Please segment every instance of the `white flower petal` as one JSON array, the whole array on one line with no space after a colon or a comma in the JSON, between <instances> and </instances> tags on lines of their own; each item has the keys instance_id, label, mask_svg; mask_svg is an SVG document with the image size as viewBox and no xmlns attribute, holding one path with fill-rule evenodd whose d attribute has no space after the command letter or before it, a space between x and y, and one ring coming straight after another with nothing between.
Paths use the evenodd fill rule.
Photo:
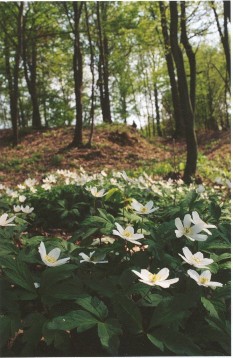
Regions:
<instances>
[{"instance_id":1,"label":"white flower petal","mask_svg":"<svg viewBox=\"0 0 233 358\"><path fill-rule=\"evenodd\" d=\"M188 275L197 282L199 282L199 274L195 271L190 269L190 270L187 271Z\"/></svg>"},{"instance_id":2,"label":"white flower petal","mask_svg":"<svg viewBox=\"0 0 233 358\"><path fill-rule=\"evenodd\" d=\"M159 280L160 281L162 281L166 280L169 275L169 270L168 268L164 268L162 269L155 275L160 277Z\"/></svg>"},{"instance_id":3,"label":"white flower petal","mask_svg":"<svg viewBox=\"0 0 233 358\"><path fill-rule=\"evenodd\" d=\"M192 257L192 252L187 248L189 247L184 247L182 250L185 256L188 260Z\"/></svg>"},{"instance_id":4,"label":"white flower petal","mask_svg":"<svg viewBox=\"0 0 233 358\"><path fill-rule=\"evenodd\" d=\"M62 265L66 263L70 260L70 257L66 258L64 258L56 261L53 265L54 266L58 266Z\"/></svg>"},{"instance_id":5,"label":"white flower petal","mask_svg":"<svg viewBox=\"0 0 233 358\"><path fill-rule=\"evenodd\" d=\"M184 227L190 228L188 227L190 227L192 222L191 219L191 215L190 214L186 214L184 217L183 223L184 221Z\"/></svg>"},{"instance_id":6,"label":"white flower petal","mask_svg":"<svg viewBox=\"0 0 233 358\"><path fill-rule=\"evenodd\" d=\"M46 249L43 241L42 241L39 246L38 250L41 256L42 260L43 260L43 259L46 255Z\"/></svg>"},{"instance_id":7,"label":"white flower petal","mask_svg":"<svg viewBox=\"0 0 233 358\"><path fill-rule=\"evenodd\" d=\"M184 227L183 226L182 222L180 218L176 218L175 221L175 226L177 227L178 231L183 232ZM182 233L181 237L183 235Z\"/></svg>"},{"instance_id":8,"label":"white flower petal","mask_svg":"<svg viewBox=\"0 0 233 358\"><path fill-rule=\"evenodd\" d=\"M166 288L168 288L170 285L179 281L179 278L175 278L173 279L165 280L160 282L159 280L156 284L161 287Z\"/></svg>"},{"instance_id":9,"label":"white flower petal","mask_svg":"<svg viewBox=\"0 0 233 358\"><path fill-rule=\"evenodd\" d=\"M50 256L54 258L56 260L59 258L61 251L59 248L55 248L51 250L48 254L48 256Z\"/></svg>"}]
</instances>

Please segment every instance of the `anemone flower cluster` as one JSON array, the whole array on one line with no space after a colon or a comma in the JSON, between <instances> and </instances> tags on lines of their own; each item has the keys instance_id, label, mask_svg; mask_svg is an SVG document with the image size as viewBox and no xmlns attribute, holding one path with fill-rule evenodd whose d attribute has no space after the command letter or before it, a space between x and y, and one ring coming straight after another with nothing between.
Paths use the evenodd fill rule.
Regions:
<instances>
[{"instance_id":1,"label":"anemone flower cluster","mask_svg":"<svg viewBox=\"0 0 233 358\"><path fill-rule=\"evenodd\" d=\"M190 214L186 214L184 217L183 223L180 218L176 218L175 221L175 225L177 229L175 232L177 238L184 236L190 240L193 241L205 241L208 237L209 236L205 234L201 234L202 231L204 231L210 235L211 235L211 232L207 229L212 228L216 228L216 226L214 225L205 223L199 216L200 215L196 212L192 212L192 217Z\"/></svg>"}]
</instances>

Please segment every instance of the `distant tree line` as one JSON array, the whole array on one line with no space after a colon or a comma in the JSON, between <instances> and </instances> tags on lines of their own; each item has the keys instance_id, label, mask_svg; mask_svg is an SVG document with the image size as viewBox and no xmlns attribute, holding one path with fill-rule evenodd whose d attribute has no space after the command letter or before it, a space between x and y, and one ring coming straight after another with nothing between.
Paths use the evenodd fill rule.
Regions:
<instances>
[{"instance_id":1,"label":"distant tree line","mask_svg":"<svg viewBox=\"0 0 233 358\"><path fill-rule=\"evenodd\" d=\"M197 145L195 129L206 129L221 130L230 128L230 47L229 43L230 1L191 2L183 1L147 1L143 2L93 1L63 2L0 2L0 124L11 123L13 134L13 144L18 145L18 129L30 126L37 129L75 124L72 146L80 147L84 145L82 136L83 126L90 126L90 136L87 144L91 145L94 123L98 120L107 123L136 121L142 124L148 136L171 135L175 138L184 137L187 143L187 161L184 175L187 180L195 174L197 158Z\"/></svg>"}]
</instances>

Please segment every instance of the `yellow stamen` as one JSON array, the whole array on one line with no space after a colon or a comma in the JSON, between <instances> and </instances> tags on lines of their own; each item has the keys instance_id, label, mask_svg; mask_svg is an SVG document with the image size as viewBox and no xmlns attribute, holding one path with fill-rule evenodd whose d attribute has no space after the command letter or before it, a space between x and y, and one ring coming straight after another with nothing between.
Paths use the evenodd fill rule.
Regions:
<instances>
[{"instance_id":1,"label":"yellow stamen","mask_svg":"<svg viewBox=\"0 0 233 358\"><path fill-rule=\"evenodd\" d=\"M200 281L201 284L205 284L209 282L209 279L204 277L200 277L199 281Z\"/></svg>"},{"instance_id":2,"label":"yellow stamen","mask_svg":"<svg viewBox=\"0 0 233 358\"><path fill-rule=\"evenodd\" d=\"M192 256L193 261L197 263L200 263L201 261L201 260L194 256Z\"/></svg>"},{"instance_id":3,"label":"yellow stamen","mask_svg":"<svg viewBox=\"0 0 233 358\"><path fill-rule=\"evenodd\" d=\"M149 281L153 283L157 282L160 278L158 275L154 274L150 274L149 277Z\"/></svg>"},{"instance_id":4,"label":"yellow stamen","mask_svg":"<svg viewBox=\"0 0 233 358\"><path fill-rule=\"evenodd\" d=\"M46 261L50 263L54 263L58 260L53 257L54 256L47 255L46 254L45 259Z\"/></svg>"},{"instance_id":5,"label":"yellow stamen","mask_svg":"<svg viewBox=\"0 0 233 358\"><path fill-rule=\"evenodd\" d=\"M186 235L187 234L191 234L192 231L191 228L184 228L184 234Z\"/></svg>"},{"instance_id":6,"label":"yellow stamen","mask_svg":"<svg viewBox=\"0 0 233 358\"><path fill-rule=\"evenodd\" d=\"M146 207L142 207L140 210L141 213L146 213L148 211Z\"/></svg>"},{"instance_id":7,"label":"yellow stamen","mask_svg":"<svg viewBox=\"0 0 233 358\"><path fill-rule=\"evenodd\" d=\"M133 236L132 235L129 231L124 231L123 234L124 236L129 238Z\"/></svg>"}]
</instances>

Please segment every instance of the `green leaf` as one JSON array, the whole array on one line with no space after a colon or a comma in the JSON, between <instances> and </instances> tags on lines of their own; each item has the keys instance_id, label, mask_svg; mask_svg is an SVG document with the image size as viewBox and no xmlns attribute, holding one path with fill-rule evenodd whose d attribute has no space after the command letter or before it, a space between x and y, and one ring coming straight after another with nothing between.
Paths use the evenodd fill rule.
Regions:
<instances>
[{"instance_id":1,"label":"green leaf","mask_svg":"<svg viewBox=\"0 0 233 358\"><path fill-rule=\"evenodd\" d=\"M33 354L40 341L42 337L42 329L44 322L45 324L46 319L43 315L37 312L31 314L27 317L23 323L23 326L27 329L24 329L23 340L25 344L23 349L23 353L24 355Z\"/></svg>"},{"instance_id":2,"label":"green leaf","mask_svg":"<svg viewBox=\"0 0 233 358\"><path fill-rule=\"evenodd\" d=\"M219 318L218 313L215 308L215 307L212 302L204 297L201 297L201 301L206 310L208 311L211 316L215 317Z\"/></svg>"},{"instance_id":3,"label":"green leaf","mask_svg":"<svg viewBox=\"0 0 233 358\"><path fill-rule=\"evenodd\" d=\"M43 327L43 331L42 331L46 344L49 345L53 344L55 348L64 352L66 352L66 357L67 355L71 348L71 344L69 336L69 333L65 331L53 330L48 329L46 322Z\"/></svg>"},{"instance_id":4,"label":"green leaf","mask_svg":"<svg viewBox=\"0 0 233 358\"><path fill-rule=\"evenodd\" d=\"M142 317L140 312L138 308L134 302L127 298L119 295L114 298L114 309L116 312L119 318L120 322L122 322L129 331L135 334L139 334L143 331L142 324Z\"/></svg>"},{"instance_id":5,"label":"green leaf","mask_svg":"<svg viewBox=\"0 0 233 358\"><path fill-rule=\"evenodd\" d=\"M164 351L164 345L162 341L157 338L153 332L153 331L149 334L147 334L148 339L158 348L162 351Z\"/></svg>"},{"instance_id":6,"label":"green leaf","mask_svg":"<svg viewBox=\"0 0 233 358\"><path fill-rule=\"evenodd\" d=\"M82 295L76 299L76 303L80 305L80 306L96 316L97 318L101 320L105 320L108 314L108 310L105 304L96 297L92 297L88 295Z\"/></svg>"},{"instance_id":7,"label":"green leaf","mask_svg":"<svg viewBox=\"0 0 233 358\"><path fill-rule=\"evenodd\" d=\"M179 325L183 318L190 315L191 311L188 310L194 306L195 306L198 296L198 292L194 292L190 294L180 294L174 297L169 298L165 299L154 309L150 323L150 328L157 326L163 325L167 325L174 322Z\"/></svg>"},{"instance_id":8,"label":"green leaf","mask_svg":"<svg viewBox=\"0 0 233 358\"><path fill-rule=\"evenodd\" d=\"M12 318L9 316L4 315L0 315L0 338L1 336L0 343L0 348L1 348L7 343L8 339L9 339L15 335L20 326L20 321L16 318Z\"/></svg>"},{"instance_id":9,"label":"green leaf","mask_svg":"<svg viewBox=\"0 0 233 358\"><path fill-rule=\"evenodd\" d=\"M212 217L217 221L218 221L221 215L221 207L216 203L212 201L210 205L210 212Z\"/></svg>"},{"instance_id":10,"label":"green leaf","mask_svg":"<svg viewBox=\"0 0 233 358\"><path fill-rule=\"evenodd\" d=\"M219 264L219 269L229 269L230 271L231 267L231 261L227 261L227 262Z\"/></svg>"},{"instance_id":11,"label":"green leaf","mask_svg":"<svg viewBox=\"0 0 233 358\"><path fill-rule=\"evenodd\" d=\"M119 335L122 334L122 331L117 320L111 319L110 319L103 323L101 322L98 323L98 335L100 339L102 346L111 354L116 356L118 352L119 343Z\"/></svg>"},{"instance_id":12,"label":"green leaf","mask_svg":"<svg viewBox=\"0 0 233 358\"><path fill-rule=\"evenodd\" d=\"M117 188L113 188L109 190L105 196L105 200L109 200L116 192L120 193L120 190Z\"/></svg>"},{"instance_id":13,"label":"green leaf","mask_svg":"<svg viewBox=\"0 0 233 358\"><path fill-rule=\"evenodd\" d=\"M82 332L87 330L91 328L96 325L99 321L88 312L81 310L76 310L68 313L62 316L59 316L54 318L49 322L48 322L47 326L49 329L58 330L70 330L76 328L78 332Z\"/></svg>"},{"instance_id":14,"label":"green leaf","mask_svg":"<svg viewBox=\"0 0 233 358\"><path fill-rule=\"evenodd\" d=\"M37 294L34 285L30 270L28 268L19 258L14 259L8 258L0 258L0 262L4 267L3 269L5 274L11 281L13 283L25 289L34 293L36 298Z\"/></svg>"},{"instance_id":15,"label":"green leaf","mask_svg":"<svg viewBox=\"0 0 233 358\"><path fill-rule=\"evenodd\" d=\"M156 337L156 339L162 342L169 350L173 352L177 355L200 355L203 353L199 347L195 344L193 343L193 339L189 338L189 337L182 333L180 333L169 328L162 327L162 328L154 330L152 332L153 337Z\"/></svg>"}]
</instances>

